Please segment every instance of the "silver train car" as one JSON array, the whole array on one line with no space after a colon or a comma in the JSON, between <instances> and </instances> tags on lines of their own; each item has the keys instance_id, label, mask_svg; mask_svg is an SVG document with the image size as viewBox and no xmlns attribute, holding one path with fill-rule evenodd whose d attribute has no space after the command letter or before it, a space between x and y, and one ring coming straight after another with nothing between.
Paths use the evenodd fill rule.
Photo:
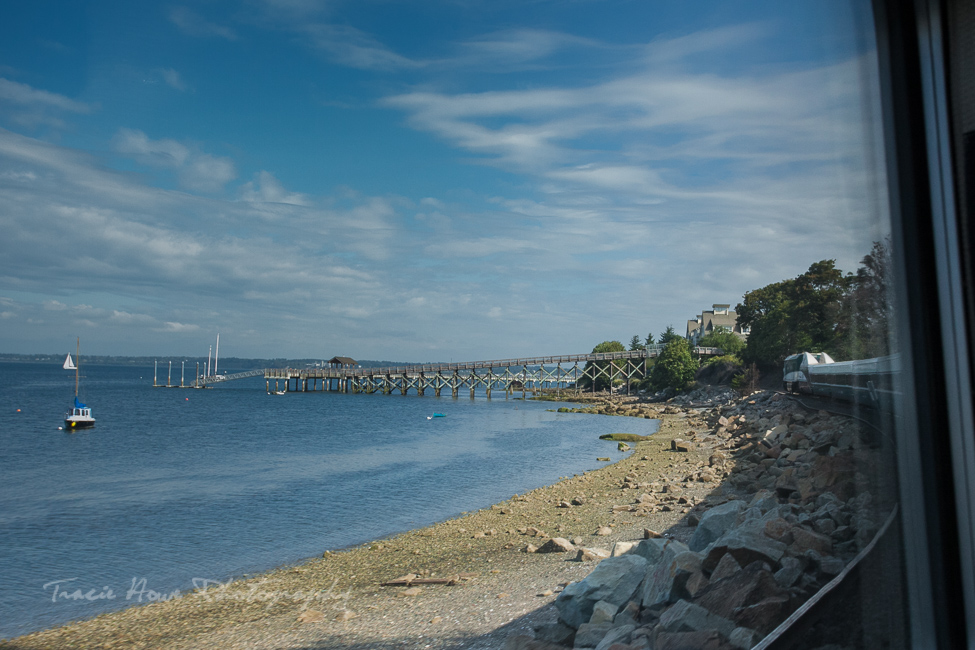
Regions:
<instances>
[{"instance_id":1,"label":"silver train car","mask_svg":"<svg viewBox=\"0 0 975 650\"><path fill-rule=\"evenodd\" d=\"M868 359L840 362L835 362L825 353L816 354L804 352L786 358L783 367L783 382L785 391L791 393L803 393L857 403L885 410L891 410L898 394L895 379L901 365L899 354Z\"/></svg>"}]
</instances>

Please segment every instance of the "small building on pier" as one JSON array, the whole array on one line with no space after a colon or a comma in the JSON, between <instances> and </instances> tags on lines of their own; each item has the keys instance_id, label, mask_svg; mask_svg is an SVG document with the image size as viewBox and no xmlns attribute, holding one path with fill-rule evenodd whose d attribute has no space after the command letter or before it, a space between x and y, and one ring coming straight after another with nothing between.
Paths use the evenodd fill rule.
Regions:
<instances>
[{"instance_id":1,"label":"small building on pier","mask_svg":"<svg viewBox=\"0 0 975 650\"><path fill-rule=\"evenodd\" d=\"M336 356L330 359L327 363L330 368L338 369L349 368L355 368L359 364L353 359L348 357Z\"/></svg>"}]
</instances>

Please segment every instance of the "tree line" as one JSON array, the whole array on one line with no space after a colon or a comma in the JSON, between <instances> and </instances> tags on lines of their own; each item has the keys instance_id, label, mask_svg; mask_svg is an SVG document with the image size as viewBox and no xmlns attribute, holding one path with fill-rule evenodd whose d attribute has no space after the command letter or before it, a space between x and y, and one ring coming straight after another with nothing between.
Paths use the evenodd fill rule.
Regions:
<instances>
[{"instance_id":1,"label":"tree line","mask_svg":"<svg viewBox=\"0 0 975 650\"><path fill-rule=\"evenodd\" d=\"M891 290L891 241L887 238L873 244L871 251L863 259L856 273L845 273L835 267L835 260L823 260L812 264L806 272L792 279L781 281L746 293L736 308L739 326L750 329L747 344L741 352L742 362L753 363L764 369L780 367L785 357L798 352L825 352L837 360L869 358L890 354L892 348L894 307Z\"/></svg>"},{"instance_id":2,"label":"tree line","mask_svg":"<svg viewBox=\"0 0 975 650\"><path fill-rule=\"evenodd\" d=\"M886 355L894 348L892 326L894 311L891 290L891 250L889 238L875 242L855 273L846 273L835 267L835 260L829 259L813 263L807 271L794 278L774 283L745 293L742 301L736 307L738 325L749 333L746 340L729 330L720 327L698 340L697 346L721 348L723 356L704 360L704 364L726 362L739 367L738 382L751 381L758 371L780 370L785 357L798 352L825 352L837 360L868 358ZM637 385L640 389L658 391L667 388L683 390L690 386L701 363L692 356L690 343L670 326L657 338L657 344L666 346L651 363L649 374ZM592 349L592 353L619 352L628 350L620 341L603 341ZM643 338L636 334L630 339L629 351L643 349L655 342L652 333ZM600 375L595 381L595 391L609 389L610 379ZM587 369L595 365L606 369L611 362L622 368L624 361L587 362ZM585 376L578 381L579 388L592 390L592 380Z\"/></svg>"}]
</instances>

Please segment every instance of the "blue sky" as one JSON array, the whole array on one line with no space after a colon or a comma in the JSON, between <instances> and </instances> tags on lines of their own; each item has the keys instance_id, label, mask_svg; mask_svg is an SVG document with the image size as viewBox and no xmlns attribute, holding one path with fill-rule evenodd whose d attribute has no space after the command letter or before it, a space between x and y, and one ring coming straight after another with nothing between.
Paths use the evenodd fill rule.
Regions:
<instances>
[{"instance_id":1,"label":"blue sky","mask_svg":"<svg viewBox=\"0 0 975 650\"><path fill-rule=\"evenodd\" d=\"M866 2L677 2L636 1L376 0L204 0L190 3L70 2L5 3L0 38L0 352L66 351L79 334L90 354L199 356L220 332L222 355L249 357L352 357L406 361L479 359L585 352L601 341L677 328L713 303L737 303L745 291L801 273L814 261L831 258L851 272L885 228L886 205L877 113L874 54Z\"/></svg>"}]
</instances>

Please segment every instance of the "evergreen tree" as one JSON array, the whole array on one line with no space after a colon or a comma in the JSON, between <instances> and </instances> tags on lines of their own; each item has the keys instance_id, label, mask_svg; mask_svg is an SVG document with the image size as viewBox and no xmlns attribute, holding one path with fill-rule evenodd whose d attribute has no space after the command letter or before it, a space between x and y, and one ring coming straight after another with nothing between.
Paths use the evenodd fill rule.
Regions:
<instances>
[{"instance_id":1,"label":"evergreen tree","mask_svg":"<svg viewBox=\"0 0 975 650\"><path fill-rule=\"evenodd\" d=\"M629 346L629 350L633 351L645 349L641 342L639 335L634 335L631 339Z\"/></svg>"},{"instance_id":2,"label":"evergreen tree","mask_svg":"<svg viewBox=\"0 0 975 650\"><path fill-rule=\"evenodd\" d=\"M876 357L890 354L892 343L894 308L892 285L891 241L889 236L883 240L875 242L870 252L861 260L861 266L857 271L854 290L850 293L848 310L852 317L853 329L848 338L848 352L846 356L852 359Z\"/></svg>"},{"instance_id":3,"label":"evergreen tree","mask_svg":"<svg viewBox=\"0 0 975 650\"><path fill-rule=\"evenodd\" d=\"M660 335L659 342L657 342L661 345L666 345L673 340L683 340L683 337L676 333L672 325L668 325L665 331Z\"/></svg>"}]
</instances>

